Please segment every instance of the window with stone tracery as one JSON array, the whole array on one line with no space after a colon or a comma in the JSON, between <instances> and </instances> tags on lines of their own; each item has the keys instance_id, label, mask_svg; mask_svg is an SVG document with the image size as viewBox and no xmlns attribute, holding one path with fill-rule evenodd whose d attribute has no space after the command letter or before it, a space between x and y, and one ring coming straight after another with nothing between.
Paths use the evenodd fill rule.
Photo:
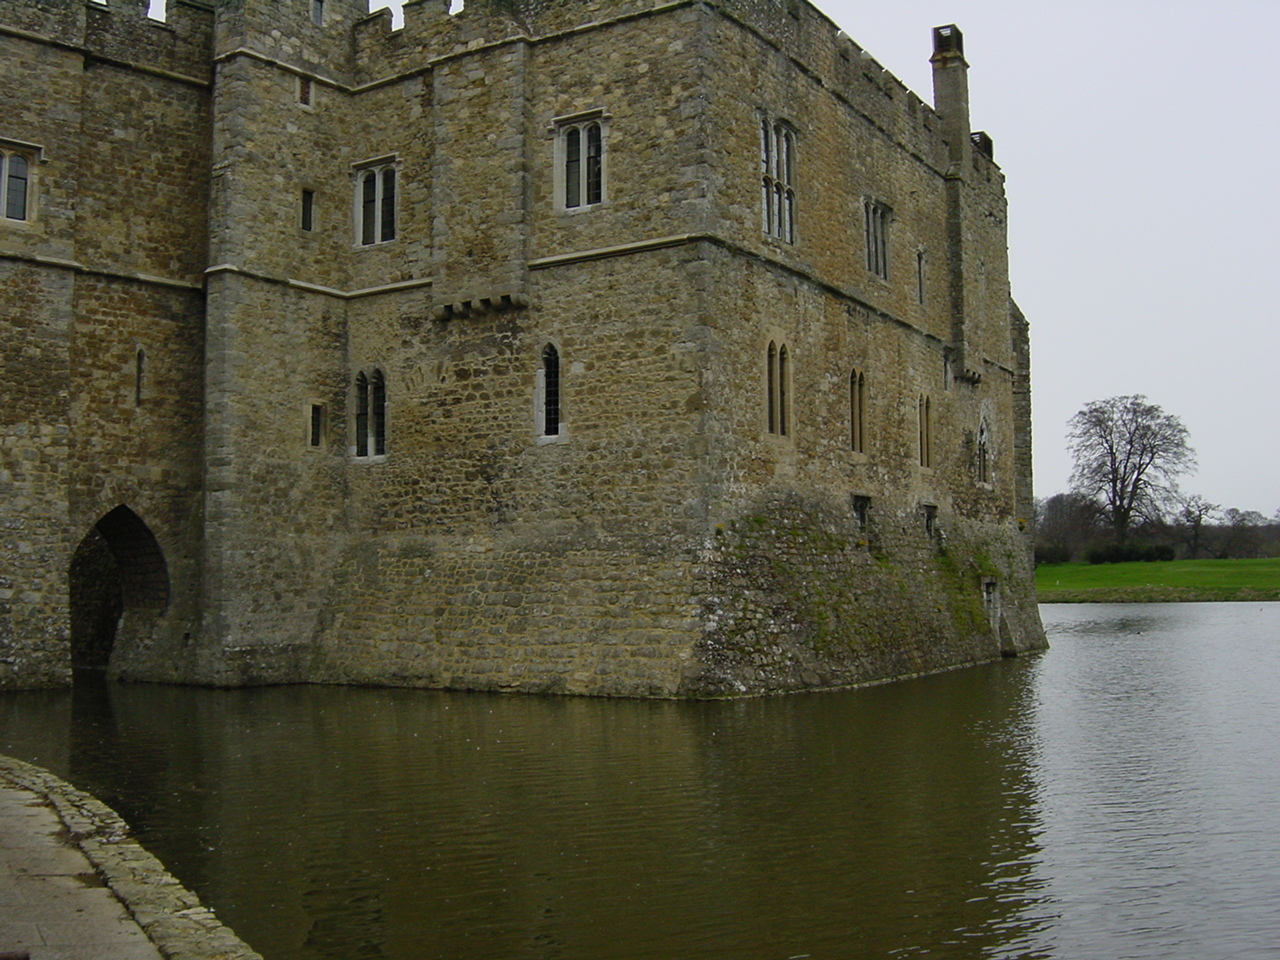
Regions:
<instances>
[{"instance_id":1,"label":"window with stone tracery","mask_svg":"<svg viewBox=\"0 0 1280 960\"><path fill-rule=\"evenodd\" d=\"M760 135L761 202L762 229L765 235L790 243L795 242L795 134L791 127L782 122L765 118L761 120Z\"/></svg>"},{"instance_id":2,"label":"window with stone tracery","mask_svg":"<svg viewBox=\"0 0 1280 960\"><path fill-rule=\"evenodd\" d=\"M356 224L356 243L361 246L368 246L395 240L397 233L397 171L394 159L360 167L356 171L355 220Z\"/></svg>"},{"instance_id":3,"label":"window with stone tracery","mask_svg":"<svg viewBox=\"0 0 1280 960\"><path fill-rule=\"evenodd\" d=\"M790 432L790 354L785 343L780 345L771 340L766 351L766 420L768 433L779 436L788 436Z\"/></svg>"},{"instance_id":4,"label":"window with stone tracery","mask_svg":"<svg viewBox=\"0 0 1280 960\"><path fill-rule=\"evenodd\" d=\"M850 438L851 450L856 453L865 453L865 374L857 370L853 370L850 375L849 388L850 398Z\"/></svg>"},{"instance_id":5,"label":"window with stone tracery","mask_svg":"<svg viewBox=\"0 0 1280 960\"><path fill-rule=\"evenodd\" d=\"M604 204L607 198L607 184L606 179L608 118L601 109L555 120L555 187L557 208L562 211L576 211Z\"/></svg>"}]
</instances>

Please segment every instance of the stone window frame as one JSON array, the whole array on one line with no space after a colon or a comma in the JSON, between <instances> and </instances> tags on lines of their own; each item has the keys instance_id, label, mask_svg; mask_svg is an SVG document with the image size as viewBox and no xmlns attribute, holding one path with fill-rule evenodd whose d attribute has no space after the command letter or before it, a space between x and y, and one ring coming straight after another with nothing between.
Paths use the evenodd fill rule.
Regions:
<instances>
[{"instance_id":1,"label":"stone window frame","mask_svg":"<svg viewBox=\"0 0 1280 960\"><path fill-rule=\"evenodd\" d=\"M537 444L549 444L565 442L568 437L567 423L564 414L564 377L565 365L561 348L553 340L545 341L538 353L538 362L535 374L534 409L534 425Z\"/></svg>"},{"instance_id":2,"label":"stone window frame","mask_svg":"<svg viewBox=\"0 0 1280 960\"><path fill-rule=\"evenodd\" d=\"M790 438L793 433L794 422L793 381L793 360L790 348L784 338L771 338L765 350L765 380L764 385L765 407L765 425L767 434L780 439Z\"/></svg>"},{"instance_id":3,"label":"stone window frame","mask_svg":"<svg viewBox=\"0 0 1280 960\"><path fill-rule=\"evenodd\" d=\"M938 505L927 502L921 502L920 507L925 534L928 539L940 538L941 530L938 520Z\"/></svg>"},{"instance_id":4,"label":"stone window frame","mask_svg":"<svg viewBox=\"0 0 1280 960\"><path fill-rule=\"evenodd\" d=\"M310 14L310 20L313 25L323 27L325 24L325 4L324 0L309 0Z\"/></svg>"},{"instance_id":5,"label":"stone window frame","mask_svg":"<svg viewBox=\"0 0 1280 960\"><path fill-rule=\"evenodd\" d=\"M974 467L975 482L980 486L990 488L993 484L992 473L993 459L992 454L991 433L987 419L984 415L980 419L974 442L974 454L975 458Z\"/></svg>"},{"instance_id":6,"label":"stone window frame","mask_svg":"<svg viewBox=\"0 0 1280 960\"><path fill-rule=\"evenodd\" d=\"M932 401L929 393L921 393L918 398L917 413L919 467L929 470L933 465L933 420Z\"/></svg>"},{"instance_id":7,"label":"stone window frame","mask_svg":"<svg viewBox=\"0 0 1280 960\"><path fill-rule=\"evenodd\" d=\"M134 385L133 396L135 409L142 407L147 394L146 388L147 382L147 354L144 347L138 344L135 348L134 365Z\"/></svg>"},{"instance_id":8,"label":"stone window frame","mask_svg":"<svg viewBox=\"0 0 1280 960\"><path fill-rule=\"evenodd\" d=\"M308 185L300 188L299 197L299 211L298 228L301 233L310 236L317 231L319 207L317 199L318 193L313 186Z\"/></svg>"},{"instance_id":9,"label":"stone window frame","mask_svg":"<svg viewBox=\"0 0 1280 960\"><path fill-rule=\"evenodd\" d=\"M388 426L389 412L387 379L382 369L376 365L357 371L352 381L351 413L352 441L349 446L350 455L353 459L365 462L380 462L388 457Z\"/></svg>"},{"instance_id":10,"label":"stone window frame","mask_svg":"<svg viewBox=\"0 0 1280 960\"><path fill-rule=\"evenodd\" d=\"M43 161L43 148L37 145L0 137L0 222L12 226L29 224L36 220L38 175L37 168ZM19 180L22 184L22 197L19 203L14 202L14 183ZM11 212L20 204L19 216L10 216ZM15 176L15 168L21 169L21 175ZM20 167L14 161L21 161Z\"/></svg>"},{"instance_id":11,"label":"stone window frame","mask_svg":"<svg viewBox=\"0 0 1280 960\"><path fill-rule=\"evenodd\" d=\"M330 432L330 417L328 404L315 398L305 401L302 408L303 424L303 445L305 450L312 452L322 452L328 449Z\"/></svg>"},{"instance_id":12,"label":"stone window frame","mask_svg":"<svg viewBox=\"0 0 1280 960\"><path fill-rule=\"evenodd\" d=\"M612 116L602 107L554 118L549 122L553 143L553 184L555 211L561 214L578 214L607 206L609 201L609 130ZM590 144L593 133L598 139L598 156L590 157ZM570 155L575 139L578 149L576 157Z\"/></svg>"},{"instance_id":13,"label":"stone window frame","mask_svg":"<svg viewBox=\"0 0 1280 960\"><path fill-rule=\"evenodd\" d=\"M872 500L871 496L863 494L853 494L850 501L855 528L861 531L868 531L870 524L870 516Z\"/></svg>"},{"instance_id":14,"label":"stone window frame","mask_svg":"<svg viewBox=\"0 0 1280 960\"><path fill-rule=\"evenodd\" d=\"M771 117L761 111L759 118L759 164L761 188L761 229L764 237L793 245L796 241L796 179L798 147L798 134L795 126L786 120Z\"/></svg>"},{"instance_id":15,"label":"stone window frame","mask_svg":"<svg viewBox=\"0 0 1280 960\"><path fill-rule=\"evenodd\" d=\"M890 280L890 231L893 220L892 207L883 201L870 197L864 197L864 234L867 272L886 282Z\"/></svg>"},{"instance_id":16,"label":"stone window frame","mask_svg":"<svg viewBox=\"0 0 1280 960\"><path fill-rule=\"evenodd\" d=\"M866 376L864 371L854 367L850 372L849 383L849 438L851 451L856 454L866 454Z\"/></svg>"},{"instance_id":17,"label":"stone window frame","mask_svg":"<svg viewBox=\"0 0 1280 960\"><path fill-rule=\"evenodd\" d=\"M314 112L317 86L313 77L305 74L297 74L295 87L296 97L296 102L299 107Z\"/></svg>"},{"instance_id":18,"label":"stone window frame","mask_svg":"<svg viewBox=\"0 0 1280 960\"><path fill-rule=\"evenodd\" d=\"M368 249L396 241L399 236L400 171L401 164L397 155L392 154L352 164L353 200L353 246L359 250ZM369 194L369 183L373 184L372 199ZM389 200L387 196L388 183L391 187Z\"/></svg>"}]
</instances>

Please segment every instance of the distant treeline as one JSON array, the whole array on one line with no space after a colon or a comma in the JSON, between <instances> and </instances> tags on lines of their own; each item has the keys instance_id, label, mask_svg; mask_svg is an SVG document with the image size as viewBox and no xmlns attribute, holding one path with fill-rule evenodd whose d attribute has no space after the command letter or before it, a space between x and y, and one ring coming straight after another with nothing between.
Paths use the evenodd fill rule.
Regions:
<instances>
[{"instance_id":1,"label":"distant treeline","mask_svg":"<svg viewBox=\"0 0 1280 960\"><path fill-rule=\"evenodd\" d=\"M1215 559L1280 557L1280 509L1269 519L1259 512L1233 508L1223 509L1196 496L1180 499L1167 514L1144 518L1130 529L1124 542L1119 542L1100 505L1079 492L1058 494L1036 502L1035 555L1039 564L1076 562L1105 563L1211 558Z\"/></svg>"}]
</instances>

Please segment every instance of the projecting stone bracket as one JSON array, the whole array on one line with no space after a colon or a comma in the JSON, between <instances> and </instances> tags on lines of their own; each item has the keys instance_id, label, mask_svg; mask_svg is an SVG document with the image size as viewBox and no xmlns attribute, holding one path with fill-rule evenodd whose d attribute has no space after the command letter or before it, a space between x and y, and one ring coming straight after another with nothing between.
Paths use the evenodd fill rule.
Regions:
<instances>
[{"instance_id":1,"label":"projecting stone bracket","mask_svg":"<svg viewBox=\"0 0 1280 960\"><path fill-rule=\"evenodd\" d=\"M524 308L529 306L526 294L515 292L506 293L494 291L482 296L453 298L434 304L431 310L432 319L438 321L446 321Z\"/></svg>"}]
</instances>

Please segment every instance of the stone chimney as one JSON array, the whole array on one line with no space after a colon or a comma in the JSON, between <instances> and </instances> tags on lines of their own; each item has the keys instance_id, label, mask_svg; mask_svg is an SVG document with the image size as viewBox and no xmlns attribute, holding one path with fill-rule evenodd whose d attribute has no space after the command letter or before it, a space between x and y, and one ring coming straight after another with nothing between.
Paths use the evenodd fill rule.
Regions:
<instances>
[{"instance_id":1,"label":"stone chimney","mask_svg":"<svg viewBox=\"0 0 1280 960\"><path fill-rule=\"evenodd\" d=\"M954 25L934 27L931 62L933 67L934 107L942 121L943 136L950 146L951 174L967 177L971 149L968 77L968 65L964 57L962 32Z\"/></svg>"}]
</instances>

